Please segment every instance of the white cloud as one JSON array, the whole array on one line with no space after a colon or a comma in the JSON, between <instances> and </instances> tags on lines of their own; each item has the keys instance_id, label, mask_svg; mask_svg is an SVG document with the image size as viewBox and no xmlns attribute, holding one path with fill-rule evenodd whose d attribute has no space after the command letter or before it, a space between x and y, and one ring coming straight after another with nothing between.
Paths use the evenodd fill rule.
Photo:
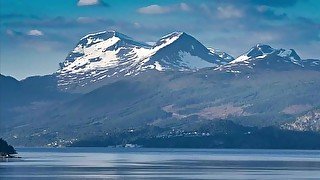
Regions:
<instances>
[{"instance_id":1,"label":"white cloud","mask_svg":"<svg viewBox=\"0 0 320 180\"><path fill-rule=\"evenodd\" d=\"M183 11L191 11L191 7L188 4L184 3L179 3L181 4L176 4L169 6L161 6L156 4L140 8L137 11L142 14L164 14L172 12Z\"/></svg>"},{"instance_id":2,"label":"white cloud","mask_svg":"<svg viewBox=\"0 0 320 180\"><path fill-rule=\"evenodd\" d=\"M89 24L87 23L92 23L96 22L96 19L88 17L78 17L77 20L78 23Z\"/></svg>"},{"instance_id":3,"label":"white cloud","mask_svg":"<svg viewBox=\"0 0 320 180\"><path fill-rule=\"evenodd\" d=\"M10 36L14 36L14 34L15 34L12 30L8 29L6 30L6 34Z\"/></svg>"},{"instance_id":4,"label":"white cloud","mask_svg":"<svg viewBox=\"0 0 320 180\"><path fill-rule=\"evenodd\" d=\"M257 9L258 11L262 13L267 11L268 10L268 6L260 5L262 6L258 6Z\"/></svg>"},{"instance_id":5,"label":"white cloud","mask_svg":"<svg viewBox=\"0 0 320 180\"><path fill-rule=\"evenodd\" d=\"M180 9L183 11L190 11L191 9L189 5L185 3L180 3Z\"/></svg>"},{"instance_id":6,"label":"white cloud","mask_svg":"<svg viewBox=\"0 0 320 180\"><path fill-rule=\"evenodd\" d=\"M243 12L239 9L237 9L232 6L220 6L217 8L219 17L223 19L235 18L239 18L243 17Z\"/></svg>"},{"instance_id":7,"label":"white cloud","mask_svg":"<svg viewBox=\"0 0 320 180\"><path fill-rule=\"evenodd\" d=\"M144 14L162 14L169 13L171 10L172 9L168 7L164 7L157 5L149 5L151 6L143 7L138 9L138 12Z\"/></svg>"},{"instance_id":8,"label":"white cloud","mask_svg":"<svg viewBox=\"0 0 320 180\"><path fill-rule=\"evenodd\" d=\"M134 22L133 25L135 28L141 28L141 24L137 22Z\"/></svg>"},{"instance_id":9,"label":"white cloud","mask_svg":"<svg viewBox=\"0 0 320 180\"><path fill-rule=\"evenodd\" d=\"M44 35L42 31L35 29L31 30L30 30L27 34L31 36L43 36Z\"/></svg>"},{"instance_id":10,"label":"white cloud","mask_svg":"<svg viewBox=\"0 0 320 180\"><path fill-rule=\"evenodd\" d=\"M78 1L77 5L80 6L87 6L96 5L100 4L100 0L78 0Z\"/></svg>"}]
</instances>

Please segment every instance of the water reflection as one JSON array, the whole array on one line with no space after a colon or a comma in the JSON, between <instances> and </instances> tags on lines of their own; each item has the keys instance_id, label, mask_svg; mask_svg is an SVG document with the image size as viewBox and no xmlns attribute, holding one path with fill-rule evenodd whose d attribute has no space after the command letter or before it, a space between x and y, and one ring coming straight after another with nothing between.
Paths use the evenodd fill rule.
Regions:
<instances>
[{"instance_id":1,"label":"water reflection","mask_svg":"<svg viewBox=\"0 0 320 180\"><path fill-rule=\"evenodd\" d=\"M0 163L0 177L7 179L12 179L25 178L29 179L40 178L53 179L57 178L64 179L84 178L93 179L103 179L107 178L114 179L211 179L308 179L315 179L320 177L320 151L301 151L279 150L212 150L170 149L128 149L106 148L65 148L57 149L35 148L18 149L19 153L23 158Z\"/></svg>"}]
</instances>

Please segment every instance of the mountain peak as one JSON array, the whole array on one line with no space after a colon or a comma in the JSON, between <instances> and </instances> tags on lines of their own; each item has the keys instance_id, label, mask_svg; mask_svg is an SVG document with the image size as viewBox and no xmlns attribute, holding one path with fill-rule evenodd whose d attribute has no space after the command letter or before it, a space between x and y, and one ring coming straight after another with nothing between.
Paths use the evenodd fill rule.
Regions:
<instances>
[{"instance_id":1,"label":"mountain peak","mask_svg":"<svg viewBox=\"0 0 320 180\"><path fill-rule=\"evenodd\" d=\"M158 47L165 45L170 44L179 39L183 36L187 36L185 35L190 36L188 35L184 32L175 31L177 32L173 32L164 36L159 39L161 40L158 40L154 46L160 46Z\"/></svg>"},{"instance_id":2,"label":"mountain peak","mask_svg":"<svg viewBox=\"0 0 320 180\"><path fill-rule=\"evenodd\" d=\"M261 43L259 43L254 46L255 47L262 49L269 48L273 49L270 45Z\"/></svg>"},{"instance_id":3,"label":"mountain peak","mask_svg":"<svg viewBox=\"0 0 320 180\"><path fill-rule=\"evenodd\" d=\"M301 60L301 59L294 49L288 49L290 50L282 49L276 49L270 46L271 45L262 44L258 44L253 47L246 53L240 56L230 63L239 63L241 62L248 63L248 61L255 59L263 59L266 57L274 57L275 59L279 59L283 58L288 60L294 63L299 65Z\"/></svg>"},{"instance_id":4,"label":"mountain peak","mask_svg":"<svg viewBox=\"0 0 320 180\"><path fill-rule=\"evenodd\" d=\"M279 70L305 67L303 60L299 56L293 49L285 50L287 49L275 49L268 45L264 44L258 44L253 47L246 53L238 57L225 66L218 69L225 69L229 71L237 72L241 72L243 70L250 70L254 69L254 67L258 68L273 69L279 69Z\"/></svg>"},{"instance_id":5,"label":"mountain peak","mask_svg":"<svg viewBox=\"0 0 320 180\"><path fill-rule=\"evenodd\" d=\"M107 78L111 80L128 76L134 76L146 70L154 69L159 71L172 70L182 71L187 70L195 70L208 67L216 67L229 62L234 59L225 53L221 52L211 51L193 37L184 32L173 32L162 37L156 44L152 46L136 41L129 37L121 33L113 31L106 31L90 34L82 38L73 51L72 50L63 63L60 63L60 69L58 70L59 80L59 87L65 89L83 86L97 82Z\"/></svg>"},{"instance_id":6,"label":"mountain peak","mask_svg":"<svg viewBox=\"0 0 320 180\"><path fill-rule=\"evenodd\" d=\"M288 50L281 48L282 49L277 49L273 48L269 45L265 44L258 44L251 48L250 50L247 54L247 56L252 57L262 56L263 55L270 54L274 53L281 57L286 57L292 59L301 60L300 56L298 55L294 49L290 49Z\"/></svg>"},{"instance_id":7,"label":"mountain peak","mask_svg":"<svg viewBox=\"0 0 320 180\"><path fill-rule=\"evenodd\" d=\"M186 35L186 33L181 31L175 31L173 32L168 34L160 38L161 39L170 38L175 37L179 37L183 35Z\"/></svg>"},{"instance_id":8,"label":"mountain peak","mask_svg":"<svg viewBox=\"0 0 320 180\"><path fill-rule=\"evenodd\" d=\"M116 37L124 39L128 39L132 40L132 38L126 35L114 30L109 30L107 31L102 31L95 33L91 33L86 35L80 39L80 41L86 39L92 38L96 38L107 39L112 37Z\"/></svg>"},{"instance_id":9,"label":"mountain peak","mask_svg":"<svg viewBox=\"0 0 320 180\"><path fill-rule=\"evenodd\" d=\"M269 54L275 51L275 49L268 45L264 44L257 44L257 45L250 49L250 50L247 54L248 57L256 57L261 56L265 54Z\"/></svg>"},{"instance_id":10,"label":"mountain peak","mask_svg":"<svg viewBox=\"0 0 320 180\"><path fill-rule=\"evenodd\" d=\"M301 60L300 56L298 55L294 49L284 50L286 49L279 49L279 51L278 55L282 57L290 57L292 59Z\"/></svg>"},{"instance_id":11,"label":"mountain peak","mask_svg":"<svg viewBox=\"0 0 320 180\"><path fill-rule=\"evenodd\" d=\"M126 35L114 30L111 30L107 31L103 31L89 34L81 38L80 41L77 46L80 47L77 49L81 49L84 47L89 47L96 44L101 43L105 44L103 45L105 48L108 43L109 45L109 46L117 44L121 46L120 44L125 45L129 45L145 47L149 47L151 46L143 42L136 41L132 38Z\"/></svg>"}]
</instances>

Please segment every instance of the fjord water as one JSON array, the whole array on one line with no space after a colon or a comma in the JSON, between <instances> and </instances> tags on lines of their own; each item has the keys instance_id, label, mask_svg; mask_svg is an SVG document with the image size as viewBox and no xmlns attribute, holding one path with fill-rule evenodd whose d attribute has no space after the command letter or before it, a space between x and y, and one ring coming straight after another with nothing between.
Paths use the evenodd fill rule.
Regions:
<instances>
[{"instance_id":1,"label":"fjord water","mask_svg":"<svg viewBox=\"0 0 320 180\"><path fill-rule=\"evenodd\" d=\"M274 179L316 179L320 178L320 151L296 150L247 150L219 149L215 150L203 149L155 149L133 148L18 148L19 155L22 159L11 159L0 162L0 177L4 179L111 179Z\"/></svg>"}]
</instances>

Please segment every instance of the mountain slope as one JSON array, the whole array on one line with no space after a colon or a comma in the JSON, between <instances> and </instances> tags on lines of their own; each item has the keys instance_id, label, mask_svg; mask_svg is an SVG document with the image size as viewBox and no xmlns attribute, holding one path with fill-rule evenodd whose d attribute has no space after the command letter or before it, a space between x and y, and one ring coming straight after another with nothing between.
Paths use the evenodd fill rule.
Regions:
<instances>
[{"instance_id":1,"label":"mountain slope","mask_svg":"<svg viewBox=\"0 0 320 180\"><path fill-rule=\"evenodd\" d=\"M211 51L190 35L182 32L175 32L161 38L155 45L151 46L141 42L136 41L127 36L115 31L106 31L94 34L90 34L82 38L73 51L69 54L64 62L60 64L60 68L57 73L59 78L58 85L61 89L66 90L74 89L78 87L82 87L99 82L107 80L114 81L122 78L126 76L134 76L147 70L155 70L159 71L174 70L182 71L183 70L191 70L209 67L216 67L219 65L224 64L232 60L231 56L224 57L223 52L215 53Z\"/></svg>"},{"instance_id":2,"label":"mountain slope","mask_svg":"<svg viewBox=\"0 0 320 180\"><path fill-rule=\"evenodd\" d=\"M133 40L129 37L114 31L109 31L107 32L102 32L88 35L82 38L75 48L68 56L64 62L60 64L61 68L58 72L59 81L58 85L60 88L67 89L72 88L72 86L82 86L99 81L107 77L117 76L120 74L123 76L133 73L143 65L142 60L146 58L146 55L150 46Z\"/></svg>"},{"instance_id":3,"label":"mountain slope","mask_svg":"<svg viewBox=\"0 0 320 180\"><path fill-rule=\"evenodd\" d=\"M227 59L223 58L211 51L203 45L193 37L183 32L175 32L161 38L154 46L153 49L154 53L152 54L148 63L156 63L162 66L158 68L158 70L173 69L180 70L199 69L207 67L216 67L220 65L228 62Z\"/></svg>"},{"instance_id":4,"label":"mountain slope","mask_svg":"<svg viewBox=\"0 0 320 180\"><path fill-rule=\"evenodd\" d=\"M277 126L291 121L297 117L297 113L290 113L286 109L298 106L303 108L296 112L303 113L311 108L319 106L320 95L318 91L320 87L319 72L306 70L278 71L263 70L248 77L244 75L236 75L208 69L202 69L196 72L188 71L167 71L160 73L156 71L148 71L133 77L128 75L126 79L105 85L90 92L80 95L76 98L52 104L46 108L40 107L27 111L23 111L21 115L16 117L1 133L5 137L16 144L31 143L46 144L58 140L74 141L71 139L81 139L98 135L104 136L115 131L126 131L148 125L192 131L195 124L202 124L208 121L230 120L238 124L246 126Z\"/></svg>"},{"instance_id":5,"label":"mountain slope","mask_svg":"<svg viewBox=\"0 0 320 180\"><path fill-rule=\"evenodd\" d=\"M249 51L236 59L225 53L212 48L207 48L190 35L182 32L175 32L163 37L152 46L134 40L126 35L113 31L108 31L85 36L61 65L61 69L56 74L32 77L19 81L13 78L0 75L0 118L1 122L0 131L0 136L4 137L17 145L69 144L77 140L97 136L105 137L114 132L123 133L133 130L150 126L177 132L193 132L199 127L213 121L231 121L239 126L255 126L259 127L272 126L285 128L290 130L319 131L319 112L310 110L319 109L320 90L320 60L314 59L301 59L294 50L275 49L267 45L257 45ZM69 94L75 89L81 89L81 94Z\"/></svg>"},{"instance_id":6,"label":"mountain slope","mask_svg":"<svg viewBox=\"0 0 320 180\"><path fill-rule=\"evenodd\" d=\"M281 126L284 130L285 129L300 131L311 131L320 132L320 109L315 109L299 117L293 122L287 123Z\"/></svg>"},{"instance_id":7,"label":"mountain slope","mask_svg":"<svg viewBox=\"0 0 320 180\"><path fill-rule=\"evenodd\" d=\"M261 44L257 44L257 45L253 47L246 53L240 56L226 65L217 68L217 70L221 70L238 73L244 72L248 72L259 71L259 69L285 70L295 70L304 68L305 69L320 70L320 65L318 60L305 60L301 59L299 55L292 49L288 50L282 49L275 49L268 45Z\"/></svg>"},{"instance_id":8,"label":"mountain slope","mask_svg":"<svg viewBox=\"0 0 320 180\"><path fill-rule=\"evenodd\" d=\"M41 119L33 119L31 118L43 113L47 110L52 108L56 104L69 100L77 96L76 94L71 94L59 91L57 87L57 79L54 75L38 76L30 77L23 80L19 81L9 76L0 75L0 132L5 132L12 127L18 127L22 125L29 125L35 122L41 121Z\"/></svg>"}]
</instances>

